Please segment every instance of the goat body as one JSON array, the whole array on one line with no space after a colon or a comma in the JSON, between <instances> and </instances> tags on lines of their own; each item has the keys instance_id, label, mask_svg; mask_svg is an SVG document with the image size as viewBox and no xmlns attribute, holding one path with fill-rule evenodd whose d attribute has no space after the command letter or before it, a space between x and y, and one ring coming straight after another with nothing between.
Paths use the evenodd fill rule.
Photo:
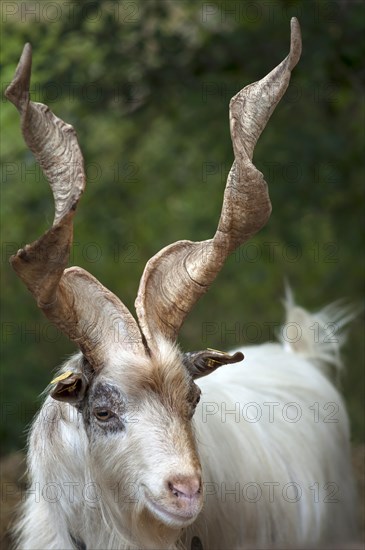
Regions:
<instances>
[{"instance_id":1,"label":"goat body","mask_svg":"<svg viewBox=\"0 0 365 550\"><path fill-rule=\"evenodd\" d=\"M199 382L203 397L194 414L195 433L202 469L204 492L203 509L194 523L181 532L153 523L146 512L143 518L136 512L144 506L143 476L143 459L139 455L132 457L136 475L123 471L123 456L108 451L108 442L96 460L84 423L83 413L67 403L56 403L51 397L47 398L33 426L30 438L29 467L32 482L24 508L24 516L18 528L21 533L19 548L34 549L75 548L75 541L83 541L87 548L111 549L164 548L190 548L193 537L199 537L204 549L214 550L248 548L319 548L323 545L336 545L351 540L355 532L355 492L351 469L348 420L342 398L324 371L329 362L336 360L337 344L325 344L328 335L323 332L321 345L306 344L296 351L289 345L271 343L245 348L245 361L219 370ZM314 342L310 324L323 322L323 317L306 317L311 323L303 324L303 310L292 305L287 316L301 331L300 342ZM165 362L179 361L180 351L166 343L162 348ZM75 356L60 371L77 371L81 357ZM138 422L140 410L130 410L130 423ZM156 451L154 473L158 475L160 457ZM161 424L153 422L153 430Z\"/></svg>"}]
</instances>

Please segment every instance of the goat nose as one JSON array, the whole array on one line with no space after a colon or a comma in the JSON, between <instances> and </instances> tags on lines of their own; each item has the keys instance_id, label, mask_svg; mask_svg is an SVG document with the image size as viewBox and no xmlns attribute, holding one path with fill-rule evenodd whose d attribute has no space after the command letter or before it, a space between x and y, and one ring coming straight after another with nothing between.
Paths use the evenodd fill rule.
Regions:
<instances>
[{"instance_id":1,"label":"goat nose","mask_svg":"<svg viewBox=\"0 0 365 550\"><path fill-rule=\"evenodd\" d=\"M171 478L168 482L168 487L174 496L181 498L191 499L196 497L200 494L201 490L201 480L200 476L196 476L188 477L176 476L178 477Z\"/></svg>"}]
</instances>

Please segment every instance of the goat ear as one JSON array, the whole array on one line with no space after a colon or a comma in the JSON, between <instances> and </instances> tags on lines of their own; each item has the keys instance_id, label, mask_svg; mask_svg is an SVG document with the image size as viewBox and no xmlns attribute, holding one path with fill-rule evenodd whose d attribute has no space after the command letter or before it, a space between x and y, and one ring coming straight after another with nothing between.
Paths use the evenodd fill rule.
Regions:
<instances>
[{"instance_id":1,"label":"goat ear","mask_svg":"<svg viewBox=\"0 0 365 550\"><path fill-rule=\"evenodd\" d=\"M244 356L241 352L237 352L232 355L221 351L209 349L197 352L190 352L184 354L183 362L194 379L196 379L207 375L213 372L222 365L239 362L243 360Z\"/></svg>"},{"instance_id":2,"label":"goat ear","mask_svg":"<svg viewBox=\"0 0 365 550\"><path fill-rule=\"evenodd\" d=\"M88 385L88 381L85 375L79 373L75 373L71 371L67 371L62 374L53 380L52 380L51 384L55 386L50 393L51 397L59 401L63 401L71 403L75 403L79 402L84 398Z\"/></svg>"}]
</instances>

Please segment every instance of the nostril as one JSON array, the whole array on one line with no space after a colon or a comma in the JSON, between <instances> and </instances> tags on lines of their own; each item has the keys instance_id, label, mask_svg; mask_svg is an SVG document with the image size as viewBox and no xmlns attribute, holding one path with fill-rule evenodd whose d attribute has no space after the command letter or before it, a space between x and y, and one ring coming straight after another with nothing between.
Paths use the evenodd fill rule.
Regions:
<instances>
[{"instance_id":1,"label":"nostril","mask_svg":"<svg viewBox=\"0 0 365 550\"><path fill-rule=\"evenodd\" d=\"M201 492L201 478L197 476L189 477L183 477L179 476L174 478L173 478L168 481L168 487L170 491L175 497L182 498L187 498L191 499L198 496Z\"/></svg>"},{"instance_id":2,"label":"nostril","mask_svg":"<svg viewBox=\"0 0 365 550\"><path fill-rule=\"evenodd\" d=\"M168 482L168 487L170 491L175 495L173 496L177 496L178 497L180 493L180 491L174 486L172 482Z\"/></svg>"}]
</instances>

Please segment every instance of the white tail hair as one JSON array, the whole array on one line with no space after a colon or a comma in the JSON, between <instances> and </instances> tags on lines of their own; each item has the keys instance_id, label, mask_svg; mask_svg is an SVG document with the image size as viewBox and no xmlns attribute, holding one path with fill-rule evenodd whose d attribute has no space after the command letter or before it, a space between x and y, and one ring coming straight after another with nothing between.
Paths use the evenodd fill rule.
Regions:
<instances>
[{"instance_id":1,"label":"white tail hair","mask_svg":"<svg viewBox=\"0 0 365 550\"><path fill-rule=\"evenodd\" d=\"M343 364L340 351L347 338L349 324L358 316L360 309L352 304L347 304L341 299L336 301L313 313L307 311L296 304L291 288L287 284L284 303L286 314L285 324L280 333L279 338L286 351L293 352L309 360L316 365L328 375L334 375L337 380L339 375L343 368Z\"/></svg>"}]
</instances>

